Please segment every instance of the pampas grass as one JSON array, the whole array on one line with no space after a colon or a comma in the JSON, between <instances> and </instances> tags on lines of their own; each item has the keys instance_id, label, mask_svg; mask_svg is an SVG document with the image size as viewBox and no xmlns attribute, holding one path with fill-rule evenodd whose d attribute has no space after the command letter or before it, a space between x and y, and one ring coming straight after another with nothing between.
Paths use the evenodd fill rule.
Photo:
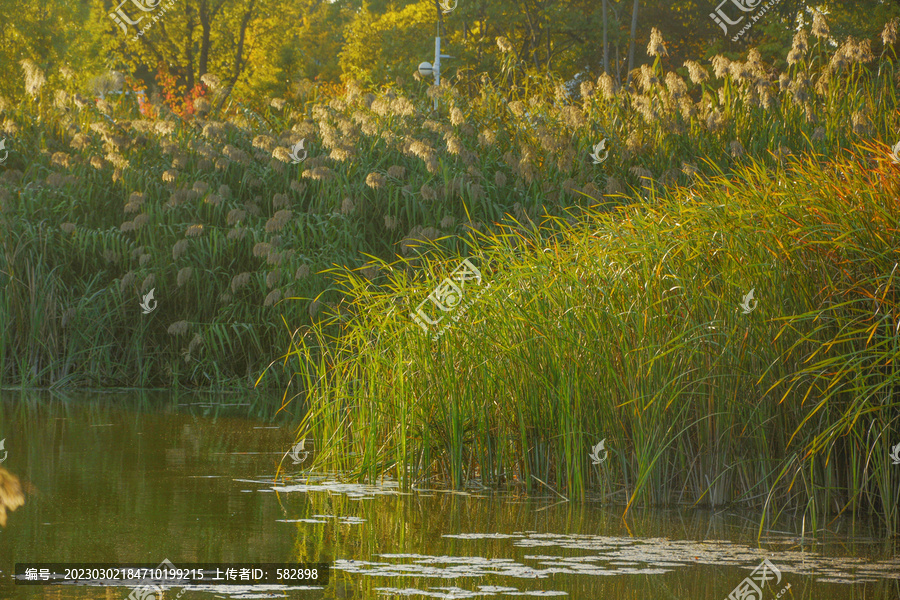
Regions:
<instances>
[{"instance_id":1,"label":"pampas grass","mask_svg":"<svg viewBox=\"0 0 900 600\"><path fill-rule=\"evenodd\" d=\"M423 269L432 240L444 253L461 253L472 232L530 237L546 214L572 223L581 207L603 212L625 203L648 201L676 186L694 186L752 163L777 173L801 155L824 162L841 156L866 136L888 143L899 129L891 52L877 56L865 44L850 39L831 55L808 61L819 46L803 49L783 74L751 53L743 62L719 58L666 71L660 61L644 68L641 87L620 88L603 76L578 99L567 97L552 77L535 78L512 90L508 72L465 94L446 86L428 92L441 96L445 113L429 114L430 100L393 91L364 90L354 82L343 93L306 81L296 90L250 108L234 97L192 121L144 116L123 96L98 105L52 88L60 78L29 68L33 94L20 105L4 107L3 129L17 140L0 180L0 380L3 385L249 385L299 328L311 326L345 295L329 268L336 264L352 269L401 255L410 261L408 269ZM202 355L187 372L163 324L187 320L207 340ZM273 154L305 138L308 156L300 165L273 159ZM267 287L268 264L293 277L292 300L284 300L288 276ZM605 137L610 157L600 166L589 158L594 145ZM139 308L141 297L154 288L158 308L146 316ZM261 384L281 387L292 374L270 370ZM79 318L59 325L74 308ZM661 37L652 46L664 55Z\"/></svg>"}]
</instances>

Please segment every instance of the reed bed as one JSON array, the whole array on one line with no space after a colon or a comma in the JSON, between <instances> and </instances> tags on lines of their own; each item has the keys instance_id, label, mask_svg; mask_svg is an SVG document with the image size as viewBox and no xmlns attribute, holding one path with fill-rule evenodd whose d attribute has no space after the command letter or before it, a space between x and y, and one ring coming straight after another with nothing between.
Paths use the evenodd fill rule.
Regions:
<instances>
[{"instance_id":1,"label":"reed bed","mask_svg":"<svg viewBox=\"0 0 900 600\"><path fill-rule=\"evenodd\" d=\"M318 322L323 309L337 306L344 292L330 270L335 265L375 272L373 264L400 256L416 262L420 240L436 241L448 252L463 252L468 234L511 226L524 231L544 214L574 220L568 211L576 207L646 202L665 189L741 169L752 162L768 169L779 169L795 155L814 154L823 161L864 140L889 140L899 128L896 92L896 22L886 26L881 43L850 39L835 49L799 37L781 73L752 50L741 59L718 56L706 63L669 64L663 55L639 69L632 88L616 88L607 76L569 90L552 76L535 77L519 86L507 86L514 58L503 45L505 71L474 86L468 76L436 89L364 88L350 81L339 92L303 80L266 104L250 105L232 97L220 104L221 83L212 73L202 78L212 100L191 117L178 116L160 102L138 106L131 96L87 100L55 74L37 78L30 63L29 81L45 81L17 104L0 101L0 124L9 154L0 174L0 385L164 386L289 385L291 369L270 368L264 381L258 377L297 327ZM152 289L160 306L148 316L139 312L140 299ZM302 139L309 157L293 165L288 151ZM598 165L590 155L603 138L610 152ZM441 112L429 112L433 95L440 96Z\"/></svg>"},{"instance_id":2,"label":"reed bed","mask_svg":"<svg viewBox=\"0 0 900 600\"><path fill-rule=\"evenodd\" d=\"M405 485L437 478L454 486L516 484L527 490L547 487L567 499L596 495L626 508L682 503L718 506L731 502L760 509L770 524L786 511L805 516L809 532L823 528L826 516L849 511L876 513L891 531L898 532L900 473L886 455L900 431L898 276L900 168L891 162L886 146L868 144L823 162L812 156L798 157L774 168L752 159L734 171L696 180L691 187L649 192L648 201L607 210L589 209L575 222L547 214L531 228L509 227L468 237L464 254L454 254L433 243L418 258L379 263L380 276L372 281L352 270L334 269L349 299L327 320L298 330L288 355L309 390L303 399L311 405L301 431L321 444L314 468L340 469L367 481L389 473ZM463 295L485 293L437 340L409 318L411 312L466 256L481 269L482 281L466 281ZM591 447L604 438L609 455L599 466L588 459ZM739 304L755 288L757 307L746 315Z\"/></svg>"}]
</instances>

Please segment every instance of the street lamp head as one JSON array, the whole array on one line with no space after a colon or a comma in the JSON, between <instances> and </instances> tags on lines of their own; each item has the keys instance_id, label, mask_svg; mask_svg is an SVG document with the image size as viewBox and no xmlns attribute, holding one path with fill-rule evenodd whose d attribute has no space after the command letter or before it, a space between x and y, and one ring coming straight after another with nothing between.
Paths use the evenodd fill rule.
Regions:
<instances>
[{"instance_id":1,"label":"street lamp head","mask_svg":"<svg viewBox=\"0 0 900 600\"><path fill-rule=\"evenodd\" d=\"M425 76L432 75L433 71L433 68L430 62L425 61L421 63L418 67L418 71L420 75Z\"/></svg>"}]
</instances>

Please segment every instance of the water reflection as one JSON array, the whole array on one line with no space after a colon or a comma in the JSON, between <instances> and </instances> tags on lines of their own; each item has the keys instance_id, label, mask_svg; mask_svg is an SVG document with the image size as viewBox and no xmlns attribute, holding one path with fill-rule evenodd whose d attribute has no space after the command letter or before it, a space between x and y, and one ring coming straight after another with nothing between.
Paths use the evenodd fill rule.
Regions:
<instances>
[{"instance_id":1,"label":"water reflection","mask_svg":"<svg viewBox=\"0 0 900 600\"><path fill-rule=\"evenodd\" d=\"M255 399L220 408L212 397L153 393L64 399L43 395L0 396L0 438L16 449L2 467L41 493L28 494L0 532L0 598L125 599L131 589L9 585L14 562L158 562L165 558L178 562L334 562L331 580L325 588L246 587L218 586L166 590L165 598L316 598L550 596L644 599L673 598L723 600L766 556L791 584L789 598L844 600L897 600L900 596L899 540L885 539L872 524L842 520L829 525L831 533L816 540L799 538L796 528L769 533L756 545L757 522L752 514L690 510L638 511L622 522L621 510L596 503L561 503L555 498L510 494L449 492L433 486L405 492L391 480L369 484L343 482L334 474L311 474L283 457L293 445L298 415L280 413L277 420ZM12 484L0 484L0 500L11 497ZM274 480L280 464L284 477Z\"/></svg>"}]
</instances>

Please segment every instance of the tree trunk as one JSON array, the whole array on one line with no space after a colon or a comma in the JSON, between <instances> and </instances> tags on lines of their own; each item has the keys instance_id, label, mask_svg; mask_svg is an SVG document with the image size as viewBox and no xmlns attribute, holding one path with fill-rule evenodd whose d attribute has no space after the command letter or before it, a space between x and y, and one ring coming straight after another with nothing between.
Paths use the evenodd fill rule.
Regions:
<instances>
[{"instance_id":1,"label":"tree trunk","mask_svg":"<svg viewBox=\"0 0 900 600\"><path fill-rule=\"evenodd\" d=\"M217 111L222 107L233 90L233 88L243 72L245 64L243 53L246 40L246 32L254 15L256 0L251 0L247 9L243 16L239 32L238 43L234 53L234 58L233 73L219 102L216 108Z\"/></svg>"},{"instance_id":2,"label":"tree trunk","mask_svg":"<svg viewBox=\"0 0 900 600\"><path fill-rule=\"evenodd\" d=\"M608 42L607 31L608 27L607 12L607 0L603 0L603 65L604 73L608 74L609 69L608 54Z\"/></svg>"},{"instance_id":3,"label":"tree trunk","mask_svg":"<svg viewBox=\"0 0 900 600\"><path fill-rule=\"evenodd\" d=\"M635 40L638 18L639 0L634 0L631 30L631 38L629 48L627 74L626 86L630 83L632 74L634 54Z\"/></svg>"},{"instance_id":4,"label":"tree trunk","mask_svg":"<svg viewBox=\"0 0 900 600\"><path fill-rule=\"evenodd\" d=\"M211 30L212 22L228 0L222 0L217 4L210 5L206 0L200 4L200 21L202 30L202 34L200 50L200 57L198 67L198 76L202 76L208 73L209 56L211 48ZM220 102L219 106L223 105Z\"/></svg>"},{"instance_id":5,"label":"tree trunk","mask_svg":"<svg viewBox=\"0 0 900 600\"><path fill-rule=\"evenodd\" d=\"M548 75L550 74L551 52L551 34L550 25L548 22L546 29L546 40L547 52L546 71Z\"/></svg>"},{"instance_id":6,"label":"tree trunk","mask_svg":"<svg viewBox=\"0 0 900 600\"><path fill-rule=\"evenodd\" d=\"M184 40L184 54L187 65L185 74L187 90L187 94L190 94L195 84L194 73L195 75L194 44L194 36L195 22L194 18L195 14L192 6L188 3L185 7L185 11L187 20L186 27L186 34Z\"/></svg>"},{"instance_id":7,"label":"tree trunk","mask_svg":"<svg viewBox=\"0 0 900 600\"><path fill-rule=\"evenodd\" d=\"M211 17L208 3L205 1L200 4L199 13L199 19L201 27L201 33L200 52L198 68L198 76L202 76L207 73L209 54L211 42Z\"/></svg>"},{"instance_id":8,"label":"tree trunk","mask_svg":"<svg viewBox=\"0 0 900 600\"><path fill-rule=\"evenodd\" d=\"M525 15L528 21L528 25L530 38L530 42L528 48L531 52L536 71L540 71L540 66L538 60L537 54L539 47L540 41L539 37L540 33L536 32L535 19L532 18L531 11L529 6L526 2L524 5L525 11ZM523 47L523 55L525 50Z\"/></svg>"},{"instance_id":9,"label":"tree trunk","mask_svg":"<svg viewBox=\"0 0 900 600\"><path fill-rule=\"evenodd\" d=\"M621 84L621 80L620 69L621 63L619 55L619 51L620 47L617 42L616 49L616 83L617 87Z\"/></svg>"}]
</instances>

